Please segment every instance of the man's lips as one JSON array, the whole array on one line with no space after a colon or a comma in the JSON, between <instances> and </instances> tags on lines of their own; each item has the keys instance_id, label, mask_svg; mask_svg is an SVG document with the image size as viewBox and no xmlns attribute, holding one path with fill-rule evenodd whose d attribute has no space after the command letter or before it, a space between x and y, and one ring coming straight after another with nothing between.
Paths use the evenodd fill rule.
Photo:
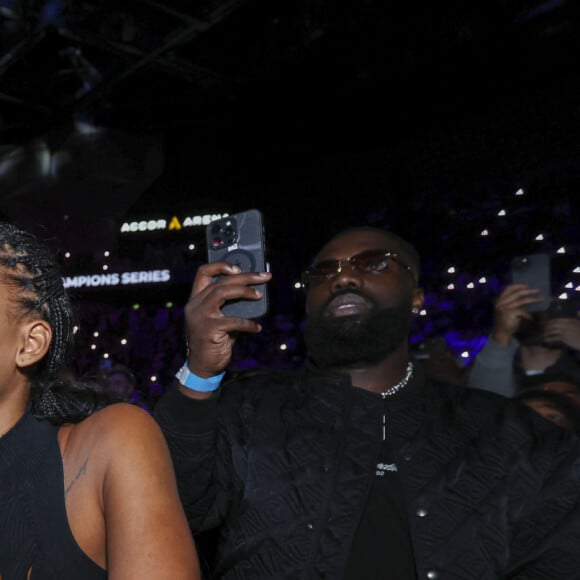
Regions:
<instances>
[{"instance_id":1,"label":"man's lips","mask_svg":"<svg viewBox=\"0 0 580 580\"><path fill-rule=\"evenodd\" d=\"M350 293L345 294L341 294L330 301L324 312L325 316L334 317L357 315L367 313L371 308L370 302L358 294Z\"/></svg>"}]
</instances>

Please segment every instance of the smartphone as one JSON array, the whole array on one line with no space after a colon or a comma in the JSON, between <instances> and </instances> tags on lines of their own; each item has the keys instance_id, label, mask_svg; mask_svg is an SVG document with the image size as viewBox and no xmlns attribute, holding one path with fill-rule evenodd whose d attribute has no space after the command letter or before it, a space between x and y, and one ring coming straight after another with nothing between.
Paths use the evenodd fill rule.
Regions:
<instances>
[{"instance_id":1,"label":"smartphone","mask_svg":"<svg viewBox=\"0 0 580 580\"><path fill-rule=\"evenodd\" d=\"M265 235L262 212L257 209L250 209L210 222L206 227L207 253L209 262L226 261L237 265L244 272L258 272L267 271ZM267 284L260 284L253 287L262 292L262 297L258 300L234 300L226 302L221 309L225 316L249 318L257 318L266 315L269 307Z\"/></svg>"},{"instance_id":2,"label":"smartphone","mask_svg":"<svg viewBox=\"0 0 580 580\"><path fill-rule=\"evenodd\" d=\"M551 275L550 258L548 254L541 253L513 257L511 264L511 277L513 283L523 283L540 290L543 299L542 302L534 303L525 305L524 308L530 312L545 311L549 309L551 302Z\"/></svg>"}]
</instances>

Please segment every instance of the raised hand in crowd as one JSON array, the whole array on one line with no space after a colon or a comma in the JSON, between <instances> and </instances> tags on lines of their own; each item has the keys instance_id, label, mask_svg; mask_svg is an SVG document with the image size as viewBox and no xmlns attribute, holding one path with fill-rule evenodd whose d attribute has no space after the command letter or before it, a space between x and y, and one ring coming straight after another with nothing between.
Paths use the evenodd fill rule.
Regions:
<instances>
[{"instance_id":1,"label":"raised hand in crowd","mask_svg":"<svg viewBox=\"0 0 580 580\"><path fill-rule=\"evenodd\" d=\"M544 328L544 339L547 344L559 343L576 351L580 351L580 319L576 318L554 318L546 321Z\"/></svg>"},{"instance_id":2,"label":"raised hand in crowd","mask_svg":"<svg viewBox=\"0 0 580 580\"><path fill-rule=\"evenodd\" d=\"M499 295L494 305L494 319L493 328L491 332L491 338L498 344L505 346L509 344L512 339L517 333L521 325L523 320L533 321L533 314L524 308L527 305L541 302L543 299L538 290L524 284L509 284Z\"/></svg>"}]
</instances>

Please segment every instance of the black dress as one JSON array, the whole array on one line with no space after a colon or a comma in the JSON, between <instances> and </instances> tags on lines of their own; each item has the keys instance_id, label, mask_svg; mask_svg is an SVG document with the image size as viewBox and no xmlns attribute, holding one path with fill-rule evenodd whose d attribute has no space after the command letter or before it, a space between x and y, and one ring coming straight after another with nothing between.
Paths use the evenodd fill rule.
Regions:
<instances>
[{"instance_id":1,"label":"black dress","mask_svg":"<svg viewBox=\"0 0 580 580\"><path fill-rule=\"evenodd\" d=\"M15 426L0 439L0 579L5 580L25 580L29 571L31 580L103 580L109 576L105 571L80 550L71 532L66 515L63 466L57 438L58 427L46 421L40 421L27 412Z\"/></svg>"}]
</instances>

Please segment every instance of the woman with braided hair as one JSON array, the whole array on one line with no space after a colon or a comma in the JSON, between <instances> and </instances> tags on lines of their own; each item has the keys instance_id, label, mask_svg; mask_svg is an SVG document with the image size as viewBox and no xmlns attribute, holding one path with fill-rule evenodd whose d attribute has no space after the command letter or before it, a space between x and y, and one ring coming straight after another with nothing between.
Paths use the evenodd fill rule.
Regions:
<instances>
[{"instance_id":1,"label":"woman with braided hair","mask_svg":"<svg viewBox=\"0 0 580 580\"><path fill-rule=\"evenodd\" d=\"M48 247L31 234L9 223L0 223L0 580L135 579L199 580L200 574L195 546L180 504L171 461L163 436L153 417L137 406L111 400L87 384L68 379L66 371L73 340L73 310L63 284L58 264Z\"/></svg>"}]
</instances>

